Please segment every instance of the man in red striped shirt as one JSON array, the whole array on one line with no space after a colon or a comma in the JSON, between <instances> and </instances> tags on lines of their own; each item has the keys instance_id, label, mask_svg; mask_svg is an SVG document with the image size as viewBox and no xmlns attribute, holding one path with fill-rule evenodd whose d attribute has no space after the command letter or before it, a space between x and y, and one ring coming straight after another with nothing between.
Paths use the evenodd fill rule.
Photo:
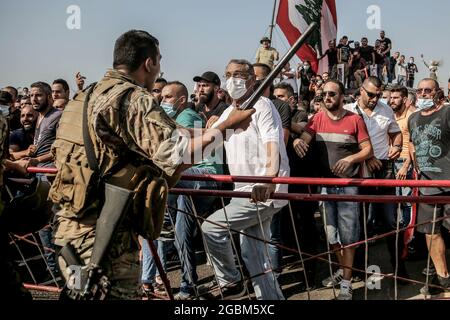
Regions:
<instances>
[{"instance_id":1,"label":"man in red striped shirt","mask_svg":"<svg viewBox=\"0 0 450 320\"><path fill-rule=\"evenodd\" d=\"M324 87L323 94L326 108L314 116L307 125L302 136L294 141L294 148L300 157L304 157L314 137L319 157L319 169L323 177L336 178L349 178L358 177L359 164L373 156L373 150L365 123L360 116L344 109L344 85L337 80L329 80ZM323 281L324 286L332 286L340 284L340 291L337 300L352 300L351 277L355 251L354 247L337 250L342 247L358 242L360 233L359 212L359 204L354 202L325 202L325 212L327 235L332 250L335 250L340 267L330 278ZM358 194L358 187L327 187L327 194L337 194L354 195Z\"/></svg>"}]
</instances>

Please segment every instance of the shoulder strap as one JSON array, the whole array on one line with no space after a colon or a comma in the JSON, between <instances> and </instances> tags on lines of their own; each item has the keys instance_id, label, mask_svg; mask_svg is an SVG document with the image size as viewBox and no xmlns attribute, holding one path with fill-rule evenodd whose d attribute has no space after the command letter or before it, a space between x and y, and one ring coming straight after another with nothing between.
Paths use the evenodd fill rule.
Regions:
<instances>
[{"instance_id":1,"label":"shoulder strap","mask_svg":"<svg viewBox=\"0 0 450 320\"><path fill-rule=\"evenodd\" d=\"M360 108L357 102L356 103L356 110L360 117L364 120L364 117Z\"/></svg>"},{"instance_id":2,"label":"shoulder strap","mask_svg":"<svg viewBox=\"0 0 450 320\"><path fill-rule=\"evenodd\" d=\"M99 167L98 162L96 158L94 149L92 141L90 135L88 125L88 105L89 99L92 93L95 86L95 83L91 85L86 94L83 107L83 140L89 167L93 172L99 173Z\"/></svg>"}]
</instances>

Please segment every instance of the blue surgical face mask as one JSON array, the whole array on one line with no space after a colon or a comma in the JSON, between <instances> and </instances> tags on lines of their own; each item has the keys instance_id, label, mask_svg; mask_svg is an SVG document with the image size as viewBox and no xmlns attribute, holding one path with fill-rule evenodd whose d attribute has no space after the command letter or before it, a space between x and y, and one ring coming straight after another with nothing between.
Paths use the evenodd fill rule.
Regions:
<instances>
[{"instance_id":1,"label":"blue surgical face mask","mask_svg":"<svg viewBox=\"0 0 450 320\"><path fill-rule=\"evenodd\" d=\"M416 107L420 110L428 110L434 106L435 104L433 99L427 99L419 98L416 103Z\"/></svg>"},{"instance_id":2,"label":"blue surgical face mask","mask_svg":"<svg viewBox=\"0 0 450 320\"><path fill-rule=\"evenodd\" d=\"M8 117L10 114L10 107L6 105L0 105L0 111L1 113L4 117Z\"/></svg>"},{"instance_id":3,"label":"blue surgical face mask","mask_svg":"<svg viewBox=\"0 0 450 320\"><path fill-rule=\"evenodd\" d=\"M386 99L380 99L379 101L387 105L388 104L388 100Z\"/></svg>"},{"instance_id":4,"label":"blue surgical face mask","mask_svg":"<svg viewBox=\"0 0 450 320\"><path fill-rule=\"evenodd\" d=\"M173 104L166 102L162 102L160 106L170 118L174 118L177 113L177 109L176 108Z\"/></svg>"}]
</instances>

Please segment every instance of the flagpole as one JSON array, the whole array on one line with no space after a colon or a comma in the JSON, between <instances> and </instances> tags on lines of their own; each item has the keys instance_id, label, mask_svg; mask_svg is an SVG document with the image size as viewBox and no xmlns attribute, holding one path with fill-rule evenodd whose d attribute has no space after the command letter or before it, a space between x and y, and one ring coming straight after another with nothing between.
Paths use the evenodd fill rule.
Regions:
<instances>
[{"instance_id":1,"label":"flagpole","mask_svg":"<svg viewBox=\"0 0 450 320\"><path fill-rule=\"evenodd\" d=\"M269 38L272 42L272 38L273 30L275 26L275 16L277 4L277 0L274 0L274 4L273 8L272 19L270 27L270 33Z\"/></svg>"}]
</instances>

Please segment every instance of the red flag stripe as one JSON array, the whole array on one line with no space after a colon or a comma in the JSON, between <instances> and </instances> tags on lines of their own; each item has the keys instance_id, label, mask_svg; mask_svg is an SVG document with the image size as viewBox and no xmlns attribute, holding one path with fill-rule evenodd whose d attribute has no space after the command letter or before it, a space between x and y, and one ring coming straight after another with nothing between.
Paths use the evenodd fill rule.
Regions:
<instances>
[{"instance_id":1,"label":"red flag stripe","mask_svg":"<svg viewBox=\"0 0 450 320\"><path fill-rule=\"evenodd\" d=\"M336 27L337 25L337 13L335 0L325 0L326 3L333 17L333 21Z\"/></svg>"},{"instance_id":2,"label":"red flag stripe","mask_svg":"<svg viewBox=\"0 0 450 320\"><path fill-rule=\"evenodd\" d=\"M288 0L280 0L279 8L277 18L277 23L285 35L290 45L293 45L296 41L301 35L299 31L296 27L292 25L289 19L288 4ZM308 45L303 45L297 54L302 61L306 61L307 60L311 62L311 66L314 71L317 72L318 66L317 56L314 50Z\"/></svg>"}]
</instances>

